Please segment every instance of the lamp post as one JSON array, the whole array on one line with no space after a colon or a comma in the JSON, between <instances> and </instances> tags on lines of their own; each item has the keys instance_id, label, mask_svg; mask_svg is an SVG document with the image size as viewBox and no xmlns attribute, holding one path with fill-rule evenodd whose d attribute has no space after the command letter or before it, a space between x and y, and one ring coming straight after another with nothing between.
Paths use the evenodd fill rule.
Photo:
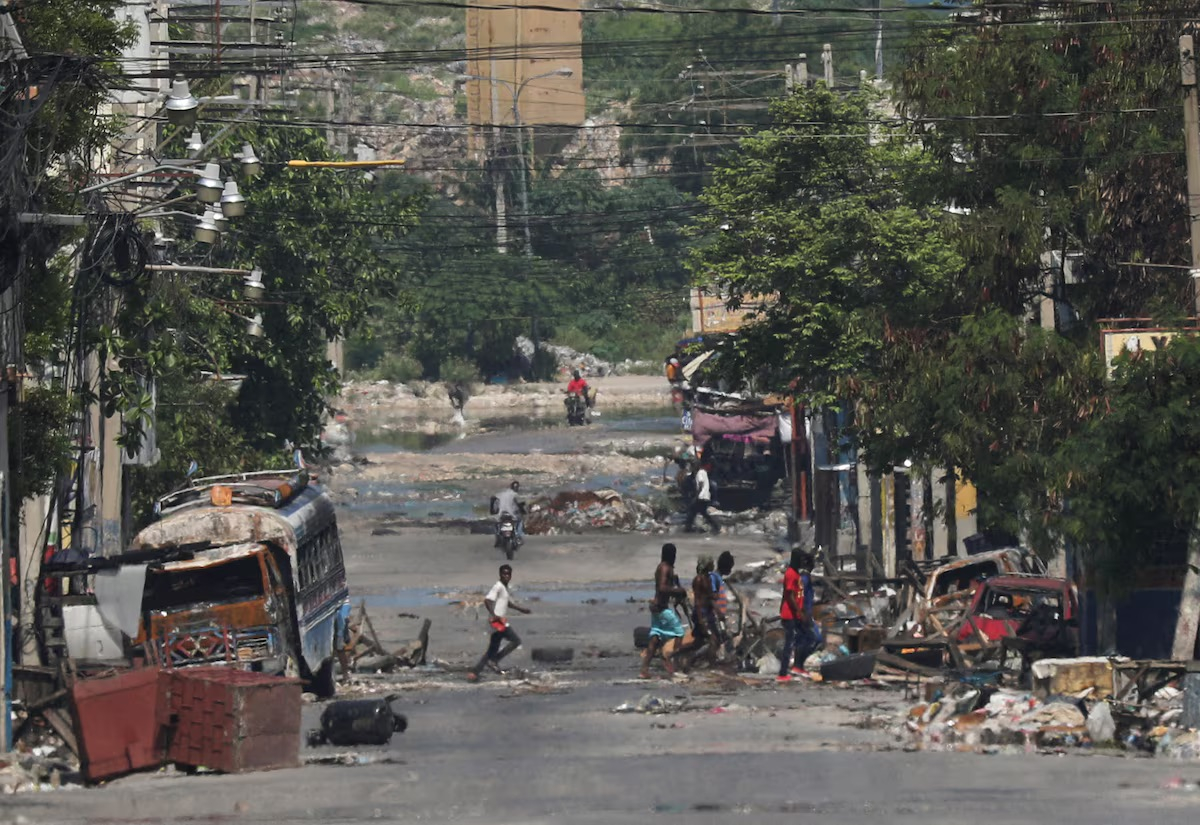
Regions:
<instances>
[{"instance_id":1,"label":"lamp post","mask_svg":"<svg viewBox=\"0 0 1200 825\"><path fill-rule=\"evenodd\" d=\"M532 256L531 234L529 220L528 187L526 163L522 124L519 107L519 99L522 92L529 83L536 80L555 76L568 77L573 76L573 70L567 66L529 77L516 84L506 80L492 76L464 75L464 78L503 84L508 88L512 96L512 114L517 136L517 145L521 168L519 177L523 217L523 230L525 237L525 253L528 258Z\"/></svg>"}]
</instances>

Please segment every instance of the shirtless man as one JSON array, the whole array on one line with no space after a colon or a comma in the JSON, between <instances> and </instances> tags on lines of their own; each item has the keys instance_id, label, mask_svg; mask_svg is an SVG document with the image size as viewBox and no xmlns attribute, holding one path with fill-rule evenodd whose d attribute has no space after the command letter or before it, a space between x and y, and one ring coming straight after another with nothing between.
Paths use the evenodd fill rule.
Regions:
<instances>
[{"instance_id":1,"label":"shirtless man","mask_svg":"<svg viewBox=\"0 0 1200 825\"><path fill-rule=\"evenodd\" d=\"M687 592L680 584L674 570L677 551L674 544L668 543L662 546L661 560L655 571L655 595L650 604L651 616L651 629L648 644L642 656L642 665L639 677L645 679L650 679L649 666L661 646L664 650L663 657L665 669L669 675L674 675L673 649L686 633L672 602L687 598Z\"/></svg>"},{"instance_id":2,"label":"shirtless man","mask_svg":"<svg viewBox=\"0 0 1200 825\"><path fill-rule=\"evenodd\" d=\"M721 640L721 636L715 602L716 594L713 587L712 573L716 567L711 556L703 555L697 561L697 572L692 582L694 611L693 620L693 631L698 643L706 645L706 654L710 665L715 663Z\"/></svg>"}]
</instances>

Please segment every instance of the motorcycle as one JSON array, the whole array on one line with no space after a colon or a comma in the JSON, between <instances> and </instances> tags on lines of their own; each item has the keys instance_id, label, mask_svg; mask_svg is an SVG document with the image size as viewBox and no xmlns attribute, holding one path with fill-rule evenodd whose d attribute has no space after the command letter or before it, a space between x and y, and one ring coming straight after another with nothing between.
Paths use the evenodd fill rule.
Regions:
<instances>
[{"instance_id":1,"label":"motorcycle","mask_svg":"<svg viewBox=\"0 0 1200 825\"><path fill-rule=\"evenodd\" d=\"M494 546L502 547L507 560L512 560L519 544L519 540L516 531L516 522L512 514L504 513L498 519L495 526L495 539Z\"/></svg>"},{"instance_id":2,"label":"motorcycle","mask_svg":"<svg viewBox=\"0 0 1200 825\"><path fill-rule=\"evenodd\" d=\"M591 411L595 400L596 390L590 388L583 393L568 393L564 401L566 408L568 424L572 426L580 426L590 423L590 416L599 414Z\"/></svg>"},{"instance_id":3,"label":"motorcycle","mask_svg":"<svg viewBox=\"0 0 1200 825\"><path fill-rule=\"evenodd\" d=\"M568 424L572 426L584 425L587 421L587 406L584 397L579 393L569 393L565 400Z\"/></svg>"}]
</instances>

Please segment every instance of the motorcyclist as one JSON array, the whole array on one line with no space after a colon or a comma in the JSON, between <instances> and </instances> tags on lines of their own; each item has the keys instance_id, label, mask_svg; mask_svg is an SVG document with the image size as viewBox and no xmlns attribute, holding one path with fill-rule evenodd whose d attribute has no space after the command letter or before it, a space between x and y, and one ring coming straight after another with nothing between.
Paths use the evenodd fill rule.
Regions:
<instances>
[{"instance_id":1,"label":"motorcyclist","mask_svg":"<svg viewBox=\"0 0 1200 825\"><path fill-rule=\"evenodd\" d=\"M513 518L515 527L515 533L518 543L523 543L525 535L524 530L523 517L525 510L525 502L520 498L519 493L520 486L518 481L514 480L507 489L496 495L496 510L498 519L506 514Z\"/></svg>"},{"instance_id":2,"label":"motorcyclist","mask_svg":"<svg viewBox=\"0 0 1200 825\"><path fill-rule=\"evenodd\" d=\"M578 394L587 399L589 388L587 382L582 376L579 369L574 370L572 379L568 384L566 392L569 394Z\"/></svg>"}]
</instances>

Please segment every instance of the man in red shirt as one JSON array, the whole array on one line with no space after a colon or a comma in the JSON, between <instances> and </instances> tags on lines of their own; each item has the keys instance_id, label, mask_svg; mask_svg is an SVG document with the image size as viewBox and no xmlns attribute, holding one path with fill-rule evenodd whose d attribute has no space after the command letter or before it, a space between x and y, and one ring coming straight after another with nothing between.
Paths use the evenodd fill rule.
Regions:
<instances>
[{"instance_id":1,"label":"man in red shirt","mask_svg":"<svg viewBox=\"0 0 1200 825\"><path fill-rule=\"evenodd\" d=\"M785 633L784 644L780 654L780 671L776 681L787 682L792 680L791 670L800 670L801 662L797 662L795 668L791 668L791 660L797 650L802 623L804 619L804 597L800 572L804 564L806 554L797 547L792 550L789 564L784 573L783 586L783 598L780 611L781 622Z\"/></svg>"},{"instance_id":2,"label":"man in red shirt","mask_svg":"<svg viewBox=\"0 0 1200 825\"><path fill-rule=\"evenodd\" d=\"M572 394L580 394L586 398L588 386L586 380L581 375L580 370L574 370L572 379L568 384L567 389L567 393Z\"/></svg>"}]
</instances>

